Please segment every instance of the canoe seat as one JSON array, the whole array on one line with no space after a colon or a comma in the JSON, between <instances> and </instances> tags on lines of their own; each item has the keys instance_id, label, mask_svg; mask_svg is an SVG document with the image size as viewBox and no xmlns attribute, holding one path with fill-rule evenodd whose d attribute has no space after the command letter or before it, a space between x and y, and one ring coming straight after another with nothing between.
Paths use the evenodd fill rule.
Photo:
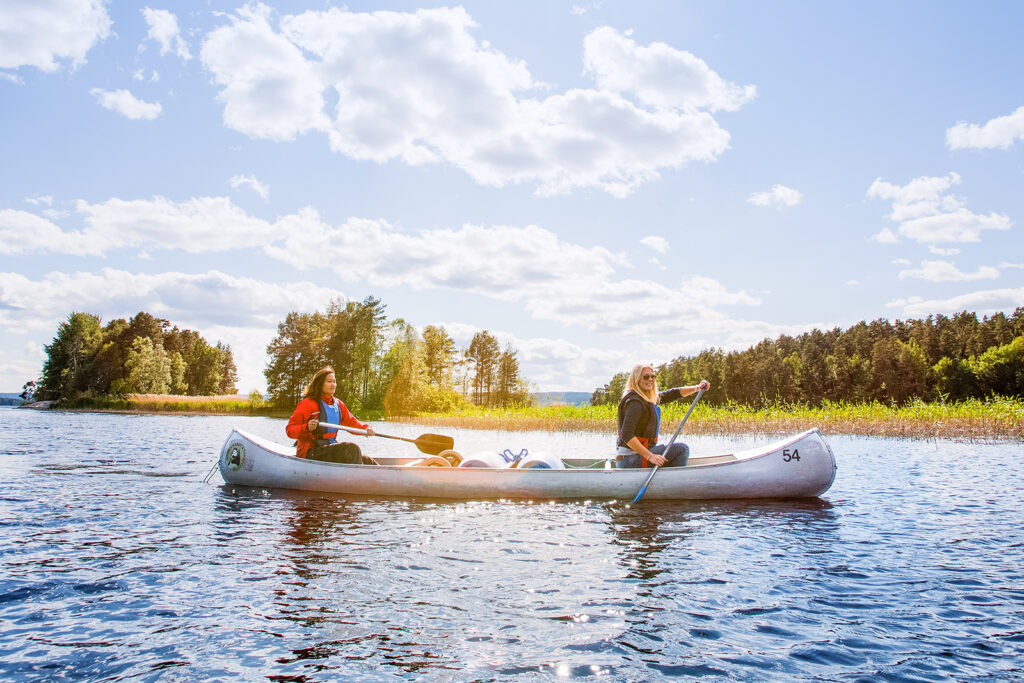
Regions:
<instances>
[{"instance_id":1,"label":"canoe seat","mask_svg":"<svg viewBox=\"0 0 1024 683\"><path fill-rule=\"evenodd\" d=\"M438 455L430 455L406 464L405 467L452 467L451 463L445 458Z\"/></svg>"},{"instance_id":2,"label":"canoe seat","mask_svg":"<svg viewBox=\"0 0 1024 683\"><path fill-rule=\"evenodd\" d=\"M693 457L689 458L688 463L689 466L716 464L729 462L733 462L737 460L736 456L732 454L725 454L721 455L713 456Z\"/></svg>"}]
</instances>

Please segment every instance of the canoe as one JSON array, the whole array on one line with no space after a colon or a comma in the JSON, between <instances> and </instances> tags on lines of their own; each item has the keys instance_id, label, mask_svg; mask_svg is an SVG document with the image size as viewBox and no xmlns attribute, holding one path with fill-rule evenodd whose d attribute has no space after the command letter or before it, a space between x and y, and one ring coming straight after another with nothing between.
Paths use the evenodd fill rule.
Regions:
<instances>
[{"instance_id":1,"label":"canoe","mask_svg":"<svg viewBox=\"0 0 1024 683\"><path fill-rule=\"evenodd\" d=\"M405 497L449 499L566 500L632 499L650 474L650 469L616 469L604 458L563 459L564 468L536 467L527 468L434 466L443 458L394 457L388 458L375 457L381 465L357 465L314 461L295 457L295 449L234 428L222 447L219 463L220 474L227 484L247 487L300 490L383 497ZM686 467L660 468L644 493L643 500L685 500L757 498L806 498L819 496L829 489L835 478L836 463L832 450L817 427L769 445L742 452L705 456L691 456Z\"/></svg>"}]
</instances>

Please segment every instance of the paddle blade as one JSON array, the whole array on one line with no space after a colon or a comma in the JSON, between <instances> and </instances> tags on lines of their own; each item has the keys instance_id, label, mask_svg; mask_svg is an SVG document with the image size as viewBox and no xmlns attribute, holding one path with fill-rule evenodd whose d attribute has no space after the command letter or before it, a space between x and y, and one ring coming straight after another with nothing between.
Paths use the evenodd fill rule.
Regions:
<instances>
[{"instance_id":1,"label":"paddle blade","mask_svg":"<svg viewBox=\"0 0 1024 683\"><path fill-rule=\"evenodd\" d=\"M658 466L655 466L643 485L638 492L632 502L634 504L638 502L642 497L646 491L648 486L651 482L658 469Z\"/></svg>"},{"instance_id":2,"label":"paddle blade","mask_svg":"<svg viewBox=\"0 0 1024 683\"><path fill-rule=\"evenodd\" d=\"M424 434L412 441L420 451L432 455L438 455L443 451L453 449L454 445L454 441L452 437L434 434Z\"/></svg>"}]
</instances>

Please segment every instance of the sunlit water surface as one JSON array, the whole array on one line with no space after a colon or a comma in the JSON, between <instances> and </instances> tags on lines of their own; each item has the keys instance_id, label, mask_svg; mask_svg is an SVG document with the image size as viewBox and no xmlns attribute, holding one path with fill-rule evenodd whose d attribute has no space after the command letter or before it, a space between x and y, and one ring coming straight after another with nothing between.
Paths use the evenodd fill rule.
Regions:
<instances>
[{"instance_id":1,"label":"sunlit water surface","mask_svg":"<svg viewBox=\"0 0 1024 683\"><path fill-rule=\"evenodd\" d=\"M577 679L638 681L674 676L732 680L1024 680L1024 454L1020 446L829 437L840 467L835 484L820 500L644 503L629 508L621 502L523 503L374 499L224 487L218 474L202 483L232 425L284 442L283 421L260 418L99 415L5 409L0 411L0 554L0 677L4 680L422 680L439 681ZM530 448L579 456L609 451L610 435L482 432L377 424L378 430L405 436L439 430L454 436L459 451ZM722 452L760 442L745 435L734 439L688 437L694 453ZM370 455L414 447L382 439L359 440Z\"/></svg>"}]
</instances>

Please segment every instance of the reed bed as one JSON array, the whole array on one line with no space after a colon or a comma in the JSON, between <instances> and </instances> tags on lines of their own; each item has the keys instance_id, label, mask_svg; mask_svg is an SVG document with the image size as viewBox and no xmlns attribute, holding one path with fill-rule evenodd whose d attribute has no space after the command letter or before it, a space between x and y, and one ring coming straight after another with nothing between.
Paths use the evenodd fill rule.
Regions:
<instances>
[{"instance_id":1,"label":"reed bed","mask_svg":"<svg viewBox=\"0 0 1024 683\"><path fill-rule=\"evenodd\" d=\"M718 406L701 403L695 408L685 428L689 434L723 435L741 433L786 434L817 426L825 433L887 437L924 438L944 438L987 441L1024 440L1024 399L993 398L983 400L975 399L953 403L915 401L904 406L875 403L825 403L819 407L785 404L756 408L734 403ZM451 414L420 414L387 418L393 421L462 428L520 431L532 430L573 432L580 431L614 432L616 428L616 405L598 406L527 406L502 409L475 407ZM85 397L63 402L59 408L107 412L250 415L288 418L290 411L272 407L260 397L235 395L194 397L144 394L132 394L122 397ZM662 432L671 431L685 415L689 400L663 406ZM359 415L366 420L380 419L379 415L369 413Z\"/></svg>"},{"instance_id":2,"label":"reed bed","mask_svg":"<svg viewBox=\"0 0 1024 683\"><path fill-rule=\"evenodd\" d=\"M758 408L737 404L718 406L699 404L694 410L685 428L688 433L714 435L743 433L786 434L817 426L825 433L872 436L915 438L948 438L962 440L1024 440L1024 400L994 398L953 403L914 402L903 407L878 403L826 403L819 407L781 404ZM441 426L512 431L531 430L558 431L597 431L614 432L616 428L616 406L534 406L505 409L473 408L453 414L426 414L390 419ZM662 432L672 430L684 416L689 404L684 402L663 406Z\"/></svg>"},{"instance_id":3,"label":"reed bed","mask_svg":"<svg viewBox=\"0 0 1024 683\"><path fill-rule=\"evenodd\" d=\"M128 394L122 397L82 397L61 403L59 407L65 409L110 412L194 414L195 415L210 414L259 415L262 416L282 416L282 411L275 409L261 399L236 395L204 396L192 396L145 394Z\"/></svg>"}]
</instances>

